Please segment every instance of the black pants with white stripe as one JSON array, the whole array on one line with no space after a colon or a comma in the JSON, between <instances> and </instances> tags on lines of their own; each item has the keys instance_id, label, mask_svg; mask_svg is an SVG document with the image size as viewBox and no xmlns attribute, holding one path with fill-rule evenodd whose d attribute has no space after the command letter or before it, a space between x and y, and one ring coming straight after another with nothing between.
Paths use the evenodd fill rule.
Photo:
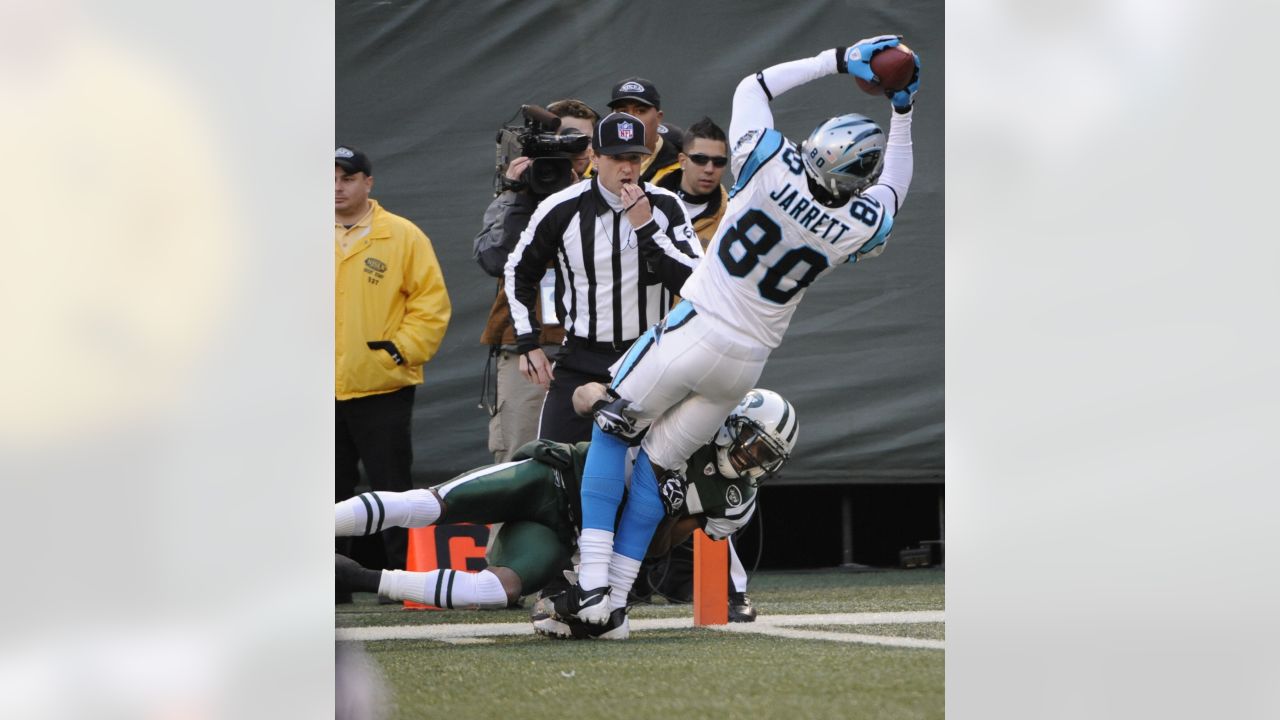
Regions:
<instances>
[{"instance_id":1,"label":"black pants with white stripe","mask_svg":"<svg viewBox=\"0 0 1280 720\"><path fill-rule=\"evenodd\" d=\"M540 420L538 437L565 443L590 442L594 425L592 419L578 416L573 409L572 398L574 391L579 387L590 382L610 383L609 367L620 358L626 348L616 352L601 352L568 344L554 363L552 381L545 398Z\"/></svg>"},{"instance_id":2,"label":"black pants with white stripe","mask_svg":"<svg viewBox=\"0 0 1280 720\"><path fill-rule=\"evenodd\" d=\"M410 470L412 462L412 448L410 436L410 422L416 386L408 386L392 392L348 400L335 400L336 443L335 448L335 502L353 497L360 482L359 464L363 465L365 476L371 489L402 492L412 489ZM407 548L407 529L393 528L381 531L386 569L405 569ZM350 556L352 538L338 538L337 551Z\"/></svg>"}]
</instances>

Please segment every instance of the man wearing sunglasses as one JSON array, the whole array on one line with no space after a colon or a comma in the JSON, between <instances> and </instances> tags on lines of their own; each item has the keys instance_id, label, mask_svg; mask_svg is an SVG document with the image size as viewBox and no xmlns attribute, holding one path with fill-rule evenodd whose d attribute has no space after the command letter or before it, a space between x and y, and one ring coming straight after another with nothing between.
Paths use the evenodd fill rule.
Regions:
<instances>
[{"instance_id":1,"label":"man wearing sunglasses","mask_svg":"<svg viewBox=\"0 0 1280 720\"><path fill-rule=\"evenodd\" d=\"M729 160L727 140L724 131L706 116L685 130L683 141L683 151L679 153L679 169L669 173L657 181L658 185L677 194L683 203L705 251L723 215L728 199L721 180Z\"/></svg>"}]
</instances>

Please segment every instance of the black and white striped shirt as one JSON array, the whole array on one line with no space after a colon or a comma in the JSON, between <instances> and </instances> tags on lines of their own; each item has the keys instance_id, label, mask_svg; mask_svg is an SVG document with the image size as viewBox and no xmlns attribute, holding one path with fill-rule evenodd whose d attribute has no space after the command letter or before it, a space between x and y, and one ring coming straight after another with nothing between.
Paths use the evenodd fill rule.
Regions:
<instances>
[{"instance_id":1,"label":"black and white striped shirt","mask_svg":"<svg viewBox=\"0 0 1280 720\"><path fill-rule=\"evenodd\" d=\"M701 246L677 195L649 183L643 183L653 209L651 222L634 229L622 209L621 201L591 177L550 196L538 206L505 266L505 290L511 301L511 315L521 353L537 348L539 324L533 310L541 279L549 262L556 263L556 309L568 335L590 342L610 343L620 351L665 315L672 295L677 293L702 256Z\"/></svg>"}]
</instances>

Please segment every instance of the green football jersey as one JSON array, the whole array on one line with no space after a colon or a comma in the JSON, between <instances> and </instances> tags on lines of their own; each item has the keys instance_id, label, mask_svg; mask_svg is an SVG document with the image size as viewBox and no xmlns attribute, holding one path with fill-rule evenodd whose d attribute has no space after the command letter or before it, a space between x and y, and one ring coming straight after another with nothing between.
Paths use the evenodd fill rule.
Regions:
<instances>
[{"instance_id":1,"label":"green football jersey","mask_svg":"<svg viewBox=\"0 0 1280 720\"><path fill-rule=\"evenodd\" d=\"M686 475L689 485L683 515L706 516L705 531L716 539L728 536L742 527L748 522L755 509L756 489L743 480L724 477L718 470L715 461L715 447L709 444L694 452L686 467ZM532 458L542 465L558 469L558 473L547 473L547 479L560 487L567 524L581 528L580 485L589 443L569 445L539 439L524 446L516 454L514 459ZM633 462L636 449L628 453L628 463Z\"/></svg>"},{"instance_id":2,"label":"green football jersey","mask_svg":"<svg viewBox=\"0 0 1280 720\"><path fill-rule=\"evenodd\" d=\"M705 515L707 520L704 530L711 536L717 539L731 535L747 523L755 509L756 489L744 480L724 477L717 469L714 445L709 444L694 452L686 467L686 476L689 483L683 515Z\"/></svg>"}]
</instances>

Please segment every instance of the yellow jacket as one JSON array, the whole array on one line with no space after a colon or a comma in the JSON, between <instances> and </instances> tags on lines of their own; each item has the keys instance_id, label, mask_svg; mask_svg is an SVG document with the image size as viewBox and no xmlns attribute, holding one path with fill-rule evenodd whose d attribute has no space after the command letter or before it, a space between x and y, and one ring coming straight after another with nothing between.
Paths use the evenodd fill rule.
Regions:
<instances>
[{"instance_id":1,"label":"yellow jacket","mask_svg":"<svg viewBox=\"0 0 1280 720\"><path fill-rule=\"evenodd\" d=\"M422 365L436 353L445 334L452 311L440 267L429 239L410 221L386 211L373 199L369 233L352 243L345 254L335 241L336 292L335 297L335 393L338 401L389 392L423 382ZM391 341L404 362L398 365L389 351L369 348L368 342Z\"/></svg>"}]
</instances>

